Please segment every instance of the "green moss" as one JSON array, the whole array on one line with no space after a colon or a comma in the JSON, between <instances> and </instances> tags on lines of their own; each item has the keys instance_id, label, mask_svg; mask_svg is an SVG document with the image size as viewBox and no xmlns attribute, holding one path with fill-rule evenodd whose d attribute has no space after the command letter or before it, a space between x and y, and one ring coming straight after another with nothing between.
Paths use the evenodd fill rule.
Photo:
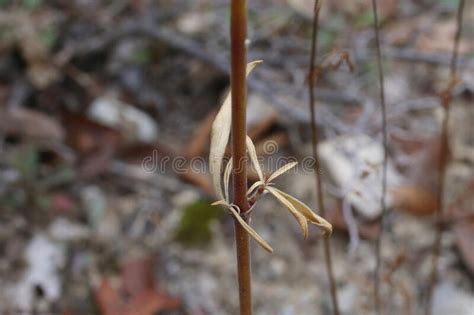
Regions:
<instances>
[{"instance_id":1,"label":"green moss","mask_svg":"<svg viewBox=\"0 0 474 315\"><path fill-rule=\"evenodd\" d=\"M182 214L180 223L176 231L176 240L180 243L186 246L200 247L208 245L212 238L212 232L210 226L212 222L221 216L223 212L221 207L211 206L209 201L204 200L200 200L189 204L182 209Z\"/></svg>"}]
</instances>

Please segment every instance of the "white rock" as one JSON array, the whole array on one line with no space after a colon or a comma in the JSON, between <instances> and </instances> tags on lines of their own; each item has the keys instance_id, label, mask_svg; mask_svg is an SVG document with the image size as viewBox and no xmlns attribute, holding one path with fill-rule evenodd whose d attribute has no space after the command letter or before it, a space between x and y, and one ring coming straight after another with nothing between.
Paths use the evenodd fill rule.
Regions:
<instances>
[{"instance_id":1,"label":"white rock","mask_svg":"<svg viewBox=\"0 0 474 315\"><path fill-rule=\"evenodd\" d=\"M382 176L383 148L382 144L373 140L365 135L357 135L355 136L341 136L324 142L319 145L319 150L320 158L330 176L345 197L356 210L367 219L374 219L380 215L381 211L380 205ZM388 186L400 184L401 180L401 176L395 169L389 160L388 164L387 177ZM389 196L387 196L387 206L390 207L391 203Z\"/></svg>"},{"instance_id":2,"label":"white rock","mask_svg":"<svg viewBox=\"0 0 474 315\"><path fill-rule=\"evenodd\" d=\"M36 234L25 249L25 260L28 266L23 275L11 292L11 300L15 307L27 311L32 311L33 301L35 297L35 287L40 285L44 292L44 301L53 302L59 299L61 295L61 281L58 273L59 269L64 265L65 259L64 251L61 247L54 243L44 234Z\"/></svg>"},{"instance_id":3,"label":"white rock","mask_svg":"<svg viewBox=\"0 0 474 315\"><path fill-rule=\"evenodd\" d=\"M154 120L147 114L131 105L121 101L111 94L107 94L96 99L89 108L88 112L88 116L93 120L113 128L119 129L128 141L152 142L157 139L158 133L158 127Z\"/></svg>"},{"instance_id":4,"label":"white rock","mask_svg":"<svg viewBox=\"0 0 474 315\"><path fill-rule=\"evenodd\" d=\"M474 311L474 295L457 288L452 284L448 283L444 283L436 287L434 294L433 301L433 315L445 315L449 314L462 315L472 315Z\"/></svg>"}]
</instances>

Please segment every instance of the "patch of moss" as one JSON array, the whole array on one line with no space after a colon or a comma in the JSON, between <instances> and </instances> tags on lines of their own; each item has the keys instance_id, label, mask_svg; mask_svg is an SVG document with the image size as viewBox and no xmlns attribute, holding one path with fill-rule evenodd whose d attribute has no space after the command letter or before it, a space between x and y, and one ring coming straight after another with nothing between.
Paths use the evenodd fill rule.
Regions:
<instances>
[{"instance_id":1,"label":"patch of moss","mask_svg":"<svg viewBox=\"0 0 474 315\"><path fill-rule=\"evenodd\" d=\"M208 244L212 239L211 225L213 221L219 218L223 212L220 206L211 206L211 202L204 200L200 200L186 205L182 210L182 214L180 223L176 230L176 234L175 239L180 243L186 246L195 247L202 247Z\"/></svg>"}]
</instances>

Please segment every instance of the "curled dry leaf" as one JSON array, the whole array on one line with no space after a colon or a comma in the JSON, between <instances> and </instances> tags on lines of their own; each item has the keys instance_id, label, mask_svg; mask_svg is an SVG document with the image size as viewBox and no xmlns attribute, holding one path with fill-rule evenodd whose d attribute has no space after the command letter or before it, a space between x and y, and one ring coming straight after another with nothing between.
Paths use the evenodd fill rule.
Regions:
<instances>
[{"instance_id":1,"label":"curled dry leaf","mask_svg":"<svg viewBox=\"0 0 474 315\"><path fill-rule=\"evenodd\" d=\"M216 117L212 126L210 153L209 157L210 169L215 191L220 199L224 198L222 190L221 179L221 169L226 147L229 139L231 124L231 93L229 92L224 101ZM256 65L263 61L253 61L247 65L247 75L254 69Z\"/></svg>"},{"instance_id":2,"label":"curled dry leaf","mask_svg":"<svg viewBox=\"0 0 474 315\"><path fill-rule=\"evenodd\" d=\"M296 162L291 162L283 166L279 169L270 175L270 176L267 181L267 182L271 182L286 172L295 167L298 163Z\"/></svg>"},{"instance_id":3,"label":"curled dry leaf","mask_svg":"<svg viewBox=\"0 0 474 315\"><path fill-rule=\"evenodd\" d=\"M299 224L303 232L303 235L305 239L307 239L308 233L308 226L306 218L301 214L298 211L288 199L284 197L278 189L271 187L266 187L265 189L269 192L288 209L293 216L295 217Z\"/></svg>"},{"instance_id":4,"label":"curled dry leaf","mask_svg":"<svg viewBox=\"0 0 474 315\"><path fill-rule=\"evenodd\" d=\"M323 229L325 235L329 235L332 234L332 225L327 221L323 218L314 213L308 206L299 200L292 196L280 190L273 187L266 187L265 189L271 193L282 203L289 209L291 213L295 215L303 230L305 238L307 237L307 221ZM305 225L301 225L300 220L301 216L303 219L304 217ZM296 215L293 213L297 213L299 215Z\"/></svg>"},{"instance_id":5,"label":"curled dry leaf","mask_svg":"<svg viewBox=\"0 0 474 315\"><path fill-rule=\"evenodd\" d=\"M249 136L247 136L246 139L246 143L247 149L251 159L253 165L257 173L260 180L263 181L263 173L260 165L258 159L255 147L253 142Z\"/></svg>"},{"instance_id":6,"label":"curled dry leaf","mask_svg":"<svg viewBox=\"0 0 474 315\"><path fill-rule=\"evenodd\" d=\"M232 172L232 167L233 163L232 162L232 158L230 158L226 166L224 174L224 194L225 200L230 200L229 191L230 176Z\"/></svg>"},{"instance_id":7,"label":"curled dry leaf","mask_svg":"<svg viewBox=\"0 0 474 315\"><path fill-rule=\"evenodd\" d=\"M236 206L229 206L228 208L243 228L248 232L250 236L256 240L264 249L271 253L273 252L273 248L253 229L248 225L240 215L234 208Z\"/></svg>"},{"instance_id":8,"label":"curled dry leaf","mask_svg":"<svg viewBox=\"0 0 474 315\"><path fill-rule=\"evenodd\" d=\"M56 142L62 141L65 137L66 132L58 121L53 119L49 116L41 112L34 110L17 107L15 107L8 109L0 109L0 130L5 133L39 140L46 140Z\"/></svg>"}]
</instances>

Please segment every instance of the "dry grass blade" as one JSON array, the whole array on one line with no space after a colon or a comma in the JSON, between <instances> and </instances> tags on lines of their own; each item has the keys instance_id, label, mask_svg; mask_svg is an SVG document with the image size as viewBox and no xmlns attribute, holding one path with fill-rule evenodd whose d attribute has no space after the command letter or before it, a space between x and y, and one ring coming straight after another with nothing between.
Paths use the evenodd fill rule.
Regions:
<instances>
[{"instance_id":1,"label":"dry grass blade","mask_svg":"<svg viewBox=\"0 0 474 315\"><path fill-rule=\"evenodd\" d=\"M251 195L259 186L265 185L266 184L262 181L258 181L251 185L251 186L248 190L247 192L247 196Z\"/></svg>"},{"instance_id":2,"label":"dry grass blade","mask_svg":"<svg viewBox=\"0 0 474 315\"><path fill-rule=\"evenodd\" d=\"M229 201L230 199L229 192L229 188L230 176L232 172L232 167L233 163L232 162L232 158L230 158L226 166L224 173L224 196L226 201Z\"/></svg>"},{"instance_id":3,"label":"dry grass blade","mask_svg":"<svg viewBox=\"0 0 474 315\"><path fill-rule=\"evenodd\" d=\"M212 125L211 140L210 152L209 156L210 170L212 177L214 188L219 198L224 200L221 181L221 171L223 159L229 139L231 124L231 92L229 92L224 101ZM247 66L247 76L254 69L256 65L262 62L261 60L251 62Z\"/></svg>"},{"instance_id":4,"label":"dry grass blade","mask_svg":"<svg viewBox=\"0 0 474 315\"><path fill-rule=\"evenodd\" d=\"M234 208L233 206L232 206L228 208L239 223L249 234L260 245L266 250L271 253L273 253L273 249L262 237L245 222L240 215Z\"/></svg>"},{"instance_id":5,"label":"dry grass blade","mask_svg":"<svg viewBox=\"0 0 474 315\"><path fill-rule=\"evenodd\" d=\"M300 213L299 212L295 206L283 195L281 191L275 188L266 186L265 189L269 192L288 209L298 222L303 232L304 238L307 239L308 233L308 226L306 218Z\"/></svg>"},{"instance_id":6,"label":"dry grass blade","mask_svg":"<svg viewBox=\"0 0 474 315\"><path fill-rule=\"evenodd\" d=\"M252 164L256 171L261 182L262 181L264 180L263 175L263 173L260 165L258 159L255 147L253 142L249 136L248 135L246 139L247 149L249 154L252 162Z\"/></svg>"},{"instance_id":7,"label":"dry grass blade","mask_svg":"<svg viewBox=\"0 0 474 315\"><path fill-rule=\"evenodd\" d=\"M286 172L295 167L298 163L299 162L290 162L277 170L273 173L271 174L267 181L267 182L271 182Z\"/></svg>"},{"instance_id":8,"label":"dry grass blade","mask_svg":"<svg viewBox=\"0 0 474 315\"><path fill-rule=\"evenodd\" d=\"M332 235L332 225L328 221L316 214L305 204L296 198L280 190L276 189L282 195L296 208L298 212L302 215L311 223L323 229L325 235Z\"/></svg>"}]
</instances>

